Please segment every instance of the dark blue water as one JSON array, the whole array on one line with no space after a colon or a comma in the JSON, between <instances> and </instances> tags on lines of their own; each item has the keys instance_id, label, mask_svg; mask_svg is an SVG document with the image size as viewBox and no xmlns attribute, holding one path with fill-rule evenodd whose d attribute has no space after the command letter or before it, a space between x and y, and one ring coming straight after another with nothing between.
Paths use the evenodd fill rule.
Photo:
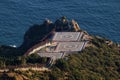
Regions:
<instances>
[{"instance_id":1,"label":"dark blue water","mask_svg":"<svg viewBox=\"0 0 120 80\"><path fill-rule=\"evenodd\" d=\"M64 15L68 17L70 19L75 19L79 24L81 28L86 30L91 34L98 35L109 38L110 39L116 42L120 42L120 0L0 0L0 44L13 45L15 45L14 44L18 46L22 43L24 34L30 26L34 24L38 24L42 23L45 18L48 18L54 21L58 18Z\"/></svg>"}]
</instances>

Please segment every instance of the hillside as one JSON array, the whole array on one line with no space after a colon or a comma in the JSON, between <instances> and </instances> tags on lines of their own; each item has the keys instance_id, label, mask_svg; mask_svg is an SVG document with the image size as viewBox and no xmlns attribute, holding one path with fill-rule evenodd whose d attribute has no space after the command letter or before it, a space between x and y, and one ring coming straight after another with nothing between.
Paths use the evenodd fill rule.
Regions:
<instances>
[{"instance_id":1,"label":"hillside","mask_svg":"<svg viewBox=\"0 0 120 80\"><path fill-rule=\"evenodd\" d=\"M7 46L0 46L0 66L1 70L4 69L9 68L10 66L10 70L3 73L4 72L0 72L0 80L45 80L116 80L120 79L120 48L119 44L117 44L108 39L97 36L94 36L90 35L91 39L87 45L85 49L80 52L75 52L61 59L58 59L51 67L50 66L48 71L34 71L30 68L29 67L32 66L34 67L40 65L45 65L49 60L49 58L44 58L39 56L35 54L28 56L20 55L24 53L30 48L36 44L45 40L49 38L48 33L49 33L54 30L59 32L66 31L80 31L80 29L77 24L73 19L71 23L72 24L69 24L69 21L65 18L67 17L63 17L55 21L55 23L53 23L50 21L49 20L44 22L42 25L34 25L26 32L24 37L24 41L20 47L18 48L14 48ZM15 71L15 66L18 67L20 66L29 68L27 71L23 71L21 70ZM68 24L69 25L73 25L75 27L73 28L68 28ZM11 67L12 65L12 69Z\"/></svg>"},{"instance_id":2,"label":"hillside","mask_svg":"<svg viewBox=\"0 0 120 80\"><path fill-rule=\"evenodd\" d=\"M110 46L105 43L105 39L104 38L100 39L96 37L94 37L94 40L93 38L92 43L94 44L94 48L93 46L91 47L86 48L86 49L79 53L78 54L76 53L68 56L67 61L66 59L60 60L59 59L57 63L56 64L54 69L53 67L53 73L59 73L57 74L51 74L52 77L58 79L60 79L62 77L63 79L68 78L68 80L116 80L120 79L120 53L118 48L116 44L114 44L110 45Z\"/></svg>"},{"instance_id":3,"label":"hillside","mask_svg":"<svg viewBox=\"0 0 120 80\"><path fill-rule=\"evenodd\" d=\"M116 80L120 79L120 54L119 49L116 44L109 45L105 43L106 41L106 39L102 38L94 37L92 41L92 46L91 46L87 48L81 52L72 54L63 59L61 59L57 60L56 64L51 67L51 71L46 73L47 72L40 73L42 72L37 72L29 70L30 71L24 72L14 72L14 74L18 75L22 78L27 77L28 79L29 80L31 79L36 80L40 79L45 80L66 80L64 79L73 80ZM6 73L7 76L10 77L17 78L18 76L15 77L13 76L7 75L10 74L11 73ZM5 78L3 77L1 77L1 78ZM20 79L15 79L18 80ZM23 76L24 74L24 77ZM33 76L30 76L31 75Z\"/></svg>"}]
</instances>

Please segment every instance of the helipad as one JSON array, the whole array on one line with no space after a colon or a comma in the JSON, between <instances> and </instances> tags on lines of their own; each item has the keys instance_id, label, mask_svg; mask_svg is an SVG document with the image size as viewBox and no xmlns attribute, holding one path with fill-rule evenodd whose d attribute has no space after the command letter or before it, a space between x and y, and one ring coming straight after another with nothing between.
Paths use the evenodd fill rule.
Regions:
<instances>
[{"instance_id":1,"label":"helipad","mask_svg":"<svg viewBox=\"0 0 120 80\"><path fill-rule=\"evenodd\" d=\"M86 42L85 41L81 41L82 36L84 35L83 32L56 32L52 39L52 41L51 45L47 46L46 45L45 51L41 52L42 48L37 54L42 57L49 57L53 59L58 59L64 57L67 53L68 52L74 52L81 51L84 47Z\"/></svg>"},{"instance_id":2,"label":"helipad","mask_svg":"<svg viewBox=\"0 0 120 80\"><path fill-rule=\"evenodd\" d=\"M53 38L53 41L59 42L60 41L79 41L82 35L82 33L80 32L56 32Z\"/></svg>"},{"instance_id":3,"label":"helipad","mask_svg":"<svg viewBox=\"0 0 120 80\"><path fill-rule=\"evenodd\" d=\"M71 51L69 52L74 51L81 51L83 49L85 42L60 42L57 47L55 51L56 52L62 52Z\"/></svg>"}]
</instances>

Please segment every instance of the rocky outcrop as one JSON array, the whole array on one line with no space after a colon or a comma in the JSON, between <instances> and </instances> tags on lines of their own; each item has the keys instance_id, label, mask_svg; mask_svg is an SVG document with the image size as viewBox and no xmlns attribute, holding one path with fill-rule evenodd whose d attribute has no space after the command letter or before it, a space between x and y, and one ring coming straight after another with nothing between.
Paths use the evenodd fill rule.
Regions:
<instances>
[{"instance_id":1,"label":"rocky outcrop","mask_svg":"<svg viewBox=\"0 0 120 80\"><path fill-rule=\"evenodd\" d=\"M19 48L22 52L23 53L24 53L33 46L41 42L42 42L49 37L52 37L49 35L54 35L50 32L54 31L52 32L57 31L57 32L66 31L76 31L80 30L80 29L76 21L74 20L70 21L64 16L62 17L61 18L56 20L55 23L51 23L53 22L49 20L48 19L44 21L45 22L41 25L34 25L31 27L30 28L25 34L24 37L24 41L20 47Z\"/></svg>"},{"instance_id":2,"label":"rocky outcrop","mask_svg":"<svg viewBox=\"0 0 120 80\"><path fill-rule=\"evenodd\" d=\"M56 31L80 31L80 28L77 22L74 20L69 21L66 17L63 16L63 17L57 20L56 21L55 23Z\"/></svg>"},{"instance_id":3,"label":"rocky outcrop","mask_svg":"<svg viewBox=\"0 0 120 80\"><path fill-rule=\"evenodd\" d=\"M30 48L36 44L37 44L45 40L44 38L46 38L50 37L50 33L48 36L48 32L49 34L54 28L54 24L50 23L47 23L46 21L41 25L34 25L31 27L30 28L25 34L24 37L24 41L20 47L18 48L24 53L25 52Z\"/></svg>"},{"instance_id":4,"label":"rocky outcrop","mask_svg":"<svg viewBox=\"0 0 120 80\"><path fill-rule=\"evenodd\" d=\"M58 19L53 23L51 23L53 22L47 19L43 22L44 23L40 25L36 24L30 27L26 32L24 36L24 40L21 46L17 48L10 47L6 47L4 46L0 47L0 52L1 56L3 54L7 55L8 53L11 54L15 54L17 55L22 53L23 54L29 49L37 44L42 42L50 37L52 36L50 35L53 35L56 30L58 32L69 31L67 32L72 31L79 31L80 29L76 21L74 20L70 21L64 16L62 17L59 19Z\"/></svg>"},{"instance_id":5,"label":"rocky outcrop","mask_svg":"<svg viewBox=\"0 0 120 80\"><path fill-rule=\"evenodd\" d=\"M69 22L65 16L61 17L61 18L56 20L54 24L55 24L56 31L65 31L69 29L68 27L69 23Z\"/></svg>"},{"instance_id":6,"label":"rocky outcrop","mask_svg":"<svg viewBox=\"0 0 120 80\"><path fill-rule=\"evenodd\" d=\"M20 53L18 49L10 46L0 45L0 56L13 56L20 55Z\"/></svg>"},{"instance_id":7,"label":"rocky outcrop","mask_svg":"<svg viewBox=\"0 0 120 80\"><path fill-rule=\"evenodd\" d=\"M71 21L73 28L76 30L74 31L79 31L80 29L80 28L78 24L75 20L73 20Z\"/></svg>"}]
</instances>

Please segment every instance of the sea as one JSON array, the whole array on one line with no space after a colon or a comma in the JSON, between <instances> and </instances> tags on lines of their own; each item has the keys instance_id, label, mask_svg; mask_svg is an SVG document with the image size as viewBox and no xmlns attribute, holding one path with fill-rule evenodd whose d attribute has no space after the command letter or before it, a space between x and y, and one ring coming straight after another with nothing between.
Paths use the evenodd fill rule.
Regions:
<instances>
[{"instance_id":1,"label":"sea","mask_svg":"<svg viewBox=\"0 0 120 80\"><path fill-rule=\"evenodd\" d=\"M34 24L42 24L45 19L49 19L53 21L53 22L57 19L63 16L66 16L69 20L74 19L77 21L81 29L86 30L89 34L93 35L97 35L103 37L105 37L115 42L120 43L120 0L0 0L0 45L16 45L17 47L21 45L22 44L25 32Z\"/></svg>"}]
</instances>

